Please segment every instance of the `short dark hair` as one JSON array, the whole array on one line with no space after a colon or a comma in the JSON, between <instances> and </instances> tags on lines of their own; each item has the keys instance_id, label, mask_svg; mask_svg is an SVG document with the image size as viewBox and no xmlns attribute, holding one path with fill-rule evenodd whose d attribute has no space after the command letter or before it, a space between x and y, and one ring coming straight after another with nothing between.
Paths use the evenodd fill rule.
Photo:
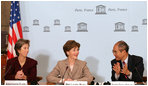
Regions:
<instances>
[{"instance_id":1,"label":"short dark hair","mask_svg":"<svg viewBox=\"0 0 148 86\"><path fill-rule=\"evenodd\" d=\"M125 42L121 40L121 41L116 42L118 43L118 48L121 53L124 49L127 53L129 49L129 48L128 44Z\"/></svg>"},{"instance_id":2,"label":"short dark hair","mask_svg":"<svg viewBox=\"0 0 148 86\"><path fill-rule=\"evenodd\" d=\"M17 56L19 56L18 50L20 50L23 45L26 44L30 45L30 41L28 40L23 39L19 39L15 44L15 47L14 48Z\"/></svg>"},{"instance_id":3,"label":"short dark hair","mask_svg":"<svg viewBox=\"0 0 148 86\"><path fill-rule=\"evenodd\" d=\"M66 52L70 50L75 47L78 47L78 50L80 48L80 44L74 40L69 40L64 44L63 49L65 54L68 58L68 56Z\"/></svg>"}]
</instances>

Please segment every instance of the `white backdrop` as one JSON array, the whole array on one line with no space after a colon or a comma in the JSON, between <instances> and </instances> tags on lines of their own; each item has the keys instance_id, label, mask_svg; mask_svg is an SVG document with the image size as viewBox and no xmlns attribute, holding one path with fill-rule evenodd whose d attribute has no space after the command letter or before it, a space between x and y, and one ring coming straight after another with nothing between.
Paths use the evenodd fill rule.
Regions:
<instances>
[{"instance_id":1,"label":"white backdrop","mask_svg":"<svg viewBox=\"0 0 148 86\"><path fill-rule=\"evenodd\" d=\"M44 81L46 81L46 77L51 70L52 70L59 60L65 59L66 57L63 51L63 47L64 43L68 40L75 40L81 44L80 51L78 58L81 60L87 61L87 65L92 73L96 79L95 81L101 82L106 81L111 81L111 65L110 61L115 58L112 53L112 49L114 45L117 41L122 40L126 41L130 45L129 53L144 57L144 75L147 76L147 15L146 2L139 2L141 1L135 2L131 1L121 2L109 1L111 2L93 1L64 1L58 2L52 1L46 2L48 1L39 2L31 1L33 2L26 1L28 2L20 2L21 18L23 30L23 37L30 40L30 51L28 56L33 58L38 61L38 76L42 76ZM66 31L71 30L71 32L65 32L65 28L67 26L71 27L66 30ZM85 30L79 33L78 29L82 29ZM82 23L82 26L78 26L79 23ZM119 23L117 26L114 24ZM44 32L44 28L46 32Z\"/></svg>"}]
</instances>

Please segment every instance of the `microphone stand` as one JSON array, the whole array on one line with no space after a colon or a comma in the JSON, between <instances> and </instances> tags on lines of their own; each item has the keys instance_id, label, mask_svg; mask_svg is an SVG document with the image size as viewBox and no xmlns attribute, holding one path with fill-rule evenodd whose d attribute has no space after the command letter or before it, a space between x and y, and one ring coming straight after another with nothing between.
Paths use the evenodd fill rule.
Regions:
<instances>
[{"instance_id":1,"label":"microphone stand","mask_svg":"<svg viewBox=\"0 0 148 86\"><path fill-rule=\"evenodd\" d=\"M140 79L142 80L142 85L146 84L145 83L144 81L143 83L143 80L138 70L137 71L137 67L135 67L136 70Z\"/></svg>"},{"instance_id":2,"label":"microphone stand","mask_svg":"<svg viewBox=\"0 0 148 86\"><path fill-rule=\"evenodd\" d=\"M5 80L5 77L8 73L12 66L11 64L10 66L6 72L5 73L3 77L2 76L2 80ZM2 83L1 81L1 85L4 85L3 81Z\"/></svg>"},{"instance_id":3,"label":"microphone stand","mask_svg":"<svg viewBox=\"0 0 148 86\"><path fill-rule=\"evenodd\" d=\"M64 85L64 81L63 80L66 72L68 68L68 66L67 66L63 76L62 77L62 82Z\"/></svg>"}]
</instances>

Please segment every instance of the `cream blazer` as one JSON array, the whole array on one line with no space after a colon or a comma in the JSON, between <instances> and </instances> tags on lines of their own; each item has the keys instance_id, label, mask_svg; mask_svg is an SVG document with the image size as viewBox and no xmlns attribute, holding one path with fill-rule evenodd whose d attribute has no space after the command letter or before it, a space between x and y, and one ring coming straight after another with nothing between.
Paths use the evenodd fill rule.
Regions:
<instances>
[{"instance_id":1,"label":"cream blazer","mask_svg":"<svg viewBox=\"0 0 148 86\"><path fill-rule=\"evenodd\" d=\"M74 67L73 65L73 69L71 72L69 65L68 59L64 59L66 60L58 61L58 62L56 66L54 68L48 75L46 78L47 80L47 82L55 83L59 83L59 82L62 78L63 76L65 80L66 79L67 79L69 78L73 80L82 81L87 81L89 84L93 79L93 77L90 72L86 64L88 64L84 61L78 60L75 61ZM65 71L65 76L64 74ZM67 67L67 71L66 69Z\"/></svg>"}]
</instances>

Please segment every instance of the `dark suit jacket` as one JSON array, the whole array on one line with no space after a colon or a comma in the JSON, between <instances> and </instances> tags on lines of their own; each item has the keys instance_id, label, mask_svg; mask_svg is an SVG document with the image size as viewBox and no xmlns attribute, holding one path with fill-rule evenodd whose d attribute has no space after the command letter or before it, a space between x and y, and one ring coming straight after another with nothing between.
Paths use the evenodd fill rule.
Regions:
<instances>
[{"instance_id":1,"label":"dark suit jacket","mask_svg":"<svg viewBox=\"0 0 148 86\"><path fill-rule=\"evenodd\" d=\"M87 66L85 61L77 60L76 59L72 72L70 69L68 59L64 59L66 60L59 61L55 67L48 75L46 78L48 82L56 83L60 83L59 82L62 78L63 77L65 79L71 78L71 79L79 81L88 81L89 84L93 79L93 77L90 72ZM57 77L60 75L62 77ZM68 67L67 71L66 68L66 67ZM65 76L64 74L65 71Z\"/></svg>"},{"instance_id":2,"label":"dark suit jacket","mask_svg":"<svg viewBox=\"0 0 148 86\"><path fill-rule=\"evenodd\" d=\"M15 80L15 76L17 72L17 71L22 70L23 70L24 73L27 77L27 81L30 82L36 80L37 72L37 61L34 60L28 57L26 57L26 61L23 67L21 69L20 63L19 65L18 57L14 57L14 58L8 60L7 63L6 70L5 75L6 73L5 78L5 80Z\"/></svg>"},{"instance_id":3,"label":"dark suit jacket","mask_svg":"<svg viewBox=\"0 0 148 86\"><path fill-rule=\"evenodd\" d=\"M128 55L128 69L131 73L132 71L132 79L131 80L127 78L126 78L124 74L120 73L120 76L118 80L117 81L131 81L138 82L142 82L143 73L144 69L144 66L142 57L137 56L133 55ZM120 67L122 68L122 64L121 61L116 61L114 58L111 62L112 67L113 69L114 64L118 62L120 63ZM116 81L115 77L115 72L112 68L112 76L111 77L112 81Z\"/></svg>"}]
</instances>

